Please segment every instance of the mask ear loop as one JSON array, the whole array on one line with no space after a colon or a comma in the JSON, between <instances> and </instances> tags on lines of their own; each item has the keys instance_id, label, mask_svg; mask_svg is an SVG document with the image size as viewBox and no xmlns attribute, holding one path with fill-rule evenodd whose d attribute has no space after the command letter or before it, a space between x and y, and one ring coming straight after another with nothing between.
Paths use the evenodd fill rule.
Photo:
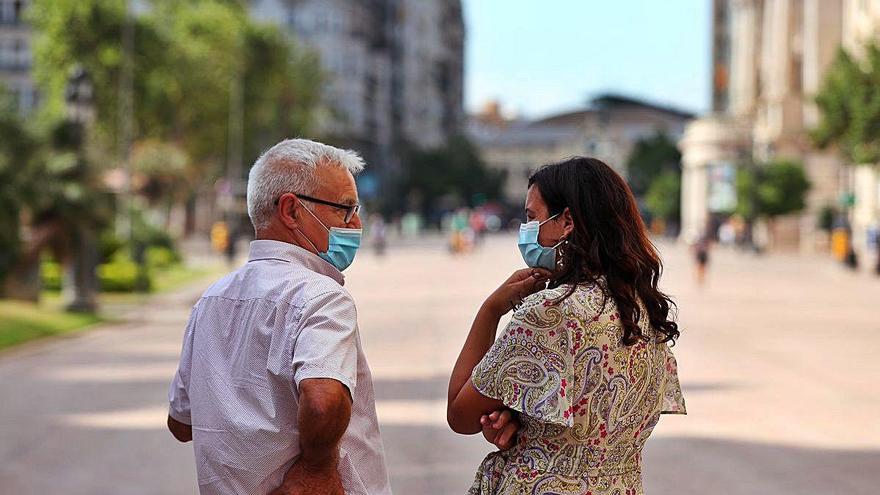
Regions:
<instances>
[{"instance_id":1,"label":"mask ear loop","mask_svg":"<svg viewBox=\"0 0 880 495\"><path fill-rule=\"evenodd\" d=\"M560 239L558 243L557 243L552 247L555 251L561 246L568 243L567 236ZM556 255L557 263L557 268L561 267L564 263L563 262L563 257L561 252L557 251L557 256ZM561 212L545 220L545 222L549 221L557 217L563 213Z\"/></svg>"},{"instance_id":2,"label":"mask ear loop","mask_svg":"<svg viewBox=\"0 0 880 495\"><path fill-rule=\"evenodd\" d=\"M539 227L548 222L554 219L560 215L562 213L557 213L557 214L550 217L543 221L538 224Z\"/></svg>"},{"instance_id":3,"label":"mask ear loop","mask_svg":"<svg viewBox=\"0 0 880 495\"><path fill-rule=\"evenodd\" d=\"M330 233L330 229L307 207L306 207L304 203L298 198L297 199L303 208L307 210L312 217L316 220Z\"/></svg>"},{"instance_id":4,"label":"mask ear loop","mask_svg":"<svg viewBox=\"0 0 880 495\"><path fill-rule=\"evenodd\" d=\"M554 219L562 214L562 212L560 212L548 218L542 222L538 223L539 227L545 223L546 223ZM556 245L552 246L553 250L557 248L562 244L567 241L567 238L563 237Z\"/></svg>"},{"instance_id":5,"label":"mask ear loop","mask_svg":"<svg viewBox=\"0 0 880 495\"><path fill-rule=\"evenodd\" d=\"M307 208L299 198L297 198L303 208L305 209L329 232L329 229L323 223L312 211ZM305 238L312 246L316 253L320 253L321 252L313 242L305 234L298 226L297 229L303 238Z\"/></svg>"}]
</instances>

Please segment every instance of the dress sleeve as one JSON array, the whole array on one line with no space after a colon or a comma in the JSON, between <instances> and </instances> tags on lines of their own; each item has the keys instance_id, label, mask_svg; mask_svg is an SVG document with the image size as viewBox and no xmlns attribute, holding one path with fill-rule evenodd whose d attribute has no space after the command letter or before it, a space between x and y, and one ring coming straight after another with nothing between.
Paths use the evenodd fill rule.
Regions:
<instances>
[{"instance_id":1,"label":"dress sleeve","mask_svg":"<svg viewBox=\"0 0 880 495\"><path fill-rule=\"evenodd\" d=\"M661 414L687 414L685 402L679 380L677 369L677 362L671 350L667 345L666 350L666 361L665 365L666 379L664 383Z\"/></svg>"},{"instance_id":2,"label":"dress sleeve","mask_svg":"<svg viewBox=\"0 0 880 495\"><path fill-rule=\"evenodd\" d=\"M564 426L573 426L572 405L566 387L573 382L573 363L570 355L554 350L550 342L561 329L563 318L561 309L542 291L527 298L520 309L515 312L509 324L487 353L474 369L471 376L472 385L483 395L501 401L505 406L539 420Z\"/></svg>"}]
</instances>

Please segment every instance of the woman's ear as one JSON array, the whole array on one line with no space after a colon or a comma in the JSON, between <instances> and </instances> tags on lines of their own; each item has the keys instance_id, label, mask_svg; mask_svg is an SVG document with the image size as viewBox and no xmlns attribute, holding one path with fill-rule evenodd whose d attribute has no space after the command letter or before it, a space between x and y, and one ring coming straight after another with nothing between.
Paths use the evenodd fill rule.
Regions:
<instances>
[{"instance_id":1,"label":"woman's ear","mask_svg":"<svg viewBox=\"0 0 880 495\"><path fill-rule=\"evenodd\" d=\"M574 224L570 209L566 207L563 212L561 216L563 223L562 227L563 229L563 237L568 238L571 234L574 229Z\"/></svg>"}]
</instances>

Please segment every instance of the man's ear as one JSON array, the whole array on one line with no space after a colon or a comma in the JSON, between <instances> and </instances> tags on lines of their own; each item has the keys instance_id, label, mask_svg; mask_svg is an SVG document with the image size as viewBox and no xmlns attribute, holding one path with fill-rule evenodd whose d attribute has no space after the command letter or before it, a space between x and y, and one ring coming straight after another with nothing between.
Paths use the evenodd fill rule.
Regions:
<instances>
[{"instance_id":1,"label":"man's ear","mask_svg":"<svg viewBox=\"0 0 880 495\"><path fill-rule=\"evenodd\" d=\"M563 237L568 238L571 234L574 229L574 224L570 209L566 207L563 212L561 216L563 221Z\"/></svg>"},{"instance_id":2,"label":"man's ear","mask_svg":"<svg viewBox=\"0 0 880 495\"><path fill-rule=\"evenodd\" d=\"M297 229L299 223L297 218L298 214L298 209L302 206L294 193L284 193L279 198L276 207L276 215L285 227L292 230Z\"/></svg>"}]
</instances>

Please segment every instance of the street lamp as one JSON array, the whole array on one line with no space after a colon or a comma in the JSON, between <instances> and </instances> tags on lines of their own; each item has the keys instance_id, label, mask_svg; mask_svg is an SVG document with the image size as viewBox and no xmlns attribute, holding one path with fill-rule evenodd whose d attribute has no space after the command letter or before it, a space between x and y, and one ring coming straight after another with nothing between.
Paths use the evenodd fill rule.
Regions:
<instances>
[{"instance_id":1,"label":"street lamp","mask_svg":"<svg viewBox=\"0 0 880 495\"><path fill-rule=\"evenodd\" d=\"M95 227L88 218L84 218L72 225L73 230L72 255L65 272L64 292L68 302L67 307L68 311L87 312L95 312L97 305L98 280L96 274L98 259ZM85 140L85 131L94 118L94 88L87 72L81 66L76 66L71 72L64 92L68 125L73 134L73 144L79 160L85 161L83 150Z\"/></svg>"},{"instance_id":2,"label":"street lamp","mask_svg":"<svg viewBox=\"0 0 880 495\"><path fill-rule=\"evenodd\" d=\"M76 66L71 72L65 88L65 99L67 114L67 118L73 123L81 127L88 125L94 119L94 88L90 77L86 70L80 66Z\"/></svg>"}]
</instances>

